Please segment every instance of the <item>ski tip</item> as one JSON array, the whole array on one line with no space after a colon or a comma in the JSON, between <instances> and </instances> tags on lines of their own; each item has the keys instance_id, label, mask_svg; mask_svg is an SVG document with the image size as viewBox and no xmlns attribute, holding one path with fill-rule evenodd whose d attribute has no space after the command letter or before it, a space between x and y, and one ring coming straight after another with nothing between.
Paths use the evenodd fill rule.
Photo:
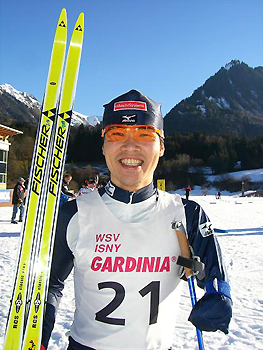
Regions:
<instances>
[{"instance_id":1,"label":"ski tip","mask_svg":"<svg viewBox=\"0 0 263 350\"><path fill-rule=\"evenodd\" d=\"M84 31L84 14L82 11L79 15L79 16L76 22L75 29L75 30L80 31Z\"/></svg>"},{"instance_id":2,"label":"ski tip","mask_svg":"<svg viewBox=\"0 0 263 350\"><path fill-rule=\"evenodd\" d=\"M62 8L61 12L61 16L63 14L65 17L67 15L66 10L65 8Z\"/></svg>"},{"instance_id":3,"label":"ski tip","mask_svg":"<svg viewBox=\"0 0 263 350\"><path fill-rule=\"evenodd\" d=\"M58 24L59 27L63 27L66 28L67 26L67 15L66 10L64 7L61 11L59 19Z\"/></svg>"}]
</instances>

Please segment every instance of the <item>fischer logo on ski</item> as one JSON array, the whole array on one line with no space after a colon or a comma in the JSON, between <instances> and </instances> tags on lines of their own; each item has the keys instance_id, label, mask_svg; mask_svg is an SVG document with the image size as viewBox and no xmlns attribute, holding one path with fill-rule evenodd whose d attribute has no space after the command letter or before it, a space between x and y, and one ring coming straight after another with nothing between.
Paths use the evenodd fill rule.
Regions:
<instances>
[{"instance_id":1,"label":"fischer logo on ski","mask_svg":"<svg viewBox=\"0 0 263 350\"><path fill-rule=\"evenodd\" d=\"M66 23L65 25L64 21L60 21L62 22L58 25L61 27L66 27Z\"/></svg>"},{"instance_id":2,"label":"fischer logo on ski","mask_svg":"<svg viewBox=\"0 0 263 350\"><path fill-rule=\"evenodd\" d=\"M80 24L75 30L79 31L83 31L82 27L81 26Z\"/></svg>"}]
</instances>

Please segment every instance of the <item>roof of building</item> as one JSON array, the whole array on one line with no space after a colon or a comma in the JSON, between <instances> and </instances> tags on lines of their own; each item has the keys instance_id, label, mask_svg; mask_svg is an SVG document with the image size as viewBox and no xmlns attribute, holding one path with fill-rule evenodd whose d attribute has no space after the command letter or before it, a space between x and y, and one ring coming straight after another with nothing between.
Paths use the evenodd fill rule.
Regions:
<instances>
[{"instance_id":1,"label":"roof of building","mask_svg":"<svg viewBox=\"0 0 263 350\"><path fill-rule=\"evenodd\" d=\"M12 135L23 134L23 132L0 124L0 137L4 138L5 139L7 137Z\"/></svg>"}]
</instances>

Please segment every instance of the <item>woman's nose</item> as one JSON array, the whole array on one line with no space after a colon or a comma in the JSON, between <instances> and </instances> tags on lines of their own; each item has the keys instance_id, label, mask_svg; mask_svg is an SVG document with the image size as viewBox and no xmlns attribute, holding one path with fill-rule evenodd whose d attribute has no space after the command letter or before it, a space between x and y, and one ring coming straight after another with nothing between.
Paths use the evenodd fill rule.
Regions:
<instances>
[{"instance_id":1,"label":"woman's nose","mask_svg":"<svg viewBox=\"0 0 263 350\"><path fill-rule=\"evenodd\" d=\"M125 141L124 140L122 146L123 148L132 149L136 149L140 147L138 141L136 141L132 134L132 133L129 132Z\"/></svg>"}]
</instances>

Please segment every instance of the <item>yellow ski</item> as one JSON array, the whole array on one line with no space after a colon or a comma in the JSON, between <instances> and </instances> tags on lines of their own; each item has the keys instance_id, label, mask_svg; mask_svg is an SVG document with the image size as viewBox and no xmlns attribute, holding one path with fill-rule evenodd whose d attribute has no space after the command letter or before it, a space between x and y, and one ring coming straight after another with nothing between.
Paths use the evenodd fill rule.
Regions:
<instances>
[{"instance_id":1,"label":"yellow ski","mask_svg":"<svg viewBox=\"0 0 263 350\"><path fill-rule=\"evenodd\" d=\"M30 267L34 258L35 249L38 239L38 229L44 190L46 180L44 175L46 171L48 162L48 151L50 144L60 90L62 73L64 63L67 35L67 21L66 10L62 9L57 26L52 50L49 71L39 125L33 156L24 219L21 232L20 241L20 250L18 255L16 272L14 281L14 285L10 308L7 323L4 346L4 350L19 350L21 346L26 315L26 300L28 285L29 285L32 271Z\"/></svg>"},{"instance_id":2,"label":"yellow ski","mask_svg":"<svg viewBox=\"0 0 263 350\"><path fill-rule=\"evenodd\" d=\"M48 283L56 224L60 196L60 192L67 147L72 111L75 95L81 55L84 29L84 14L81 13L75 25L70 44L66 64L56 124L53 142L53 146L50 152L50 168L47 174L48 180L48 184L45 205L43 212L43 221L41 229L41 237L39 247L39 255L35 265L35 275L29 312L22 350L26 350L30 349L39 350L41 345L42 325L46 294Z\"/></svg>"}]
</instances>

